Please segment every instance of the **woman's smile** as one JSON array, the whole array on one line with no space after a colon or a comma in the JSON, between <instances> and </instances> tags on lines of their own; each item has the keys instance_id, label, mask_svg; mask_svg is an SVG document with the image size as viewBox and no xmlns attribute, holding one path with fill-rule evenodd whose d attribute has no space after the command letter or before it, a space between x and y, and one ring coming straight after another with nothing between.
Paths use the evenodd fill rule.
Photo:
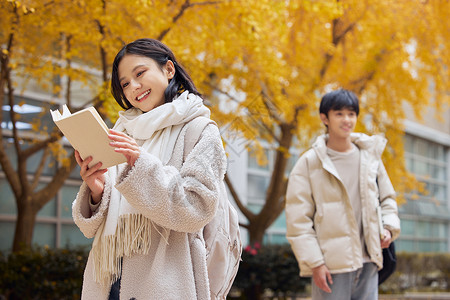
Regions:
<instances>
[{"instance_id":1,"label":"woman's smile","mask_svg":"<svg viewBox=\"0 0 450 300\"><path fill-rule=\"evenodd\" d=\"M136 101L140 102L145 99L150 95L151 91L151 89L150 89L146 91L137 97L136 96Z\"/></svg>"}]
</instances>

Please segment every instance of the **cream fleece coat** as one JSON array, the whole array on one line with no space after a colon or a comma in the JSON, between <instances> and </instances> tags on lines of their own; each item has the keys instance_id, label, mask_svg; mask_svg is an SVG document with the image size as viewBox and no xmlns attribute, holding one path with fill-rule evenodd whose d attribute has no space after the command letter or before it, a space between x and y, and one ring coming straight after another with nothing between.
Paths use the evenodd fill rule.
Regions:
<instances>
[{"instance_id":1,"label":"cream fleece coat","mask_svg":"<svg viewBox=\"0 0 450 300\"><path fill-rule=\"evenodd\" d=\"M363 266L363 253L357 224L346 189L340 177L326 151L326 135L321 135L316 141L311 149L301 156L290 174L286 198L286 209L287 237L299 264L301 276L312 276L312 268L325 264L332 274L355 271ZM382 268L382 254L379 235L378 222L375 203L380 199L384 226L391 231L393 241L397 238L400 232L400 223L397 213L397 205L395 199L395 192L380 158L387 141L381 136L369 136L359 133L354 133L351 140L360 150L360 190L362 209L362 221L366 246L370 259L377 264L378 268Z\"/></svg>"},{"instance_id":2,"label":"cream fleece coat","mask_svg":"<svg viewBox=\"0 0 450 300\"><path fill-rule=\"evenodd\" d=\"M209 284L206 265L205 243L202 234L202 229L213 217L217 209L220 186L226 171L226 158L218 128L214 125L208 125L203 132L199 141L183 163L184 137L186 129L182 130L174 148L173 154L167 165L163 165L160 160L151 154L142 152L134 167L130 169L125 163L115 183L110 181L107 175L102 201L96 213L92 215L89 204L90 190L84 182L73 204L73 217L76 224L87 238L93 238L106 216L111 192L113 184L125 196L128 202L140 211L142 215L152 220L155 225L151 238L151 246L149 254L127 256L123 258L120 297L127 300L131 298L142 299L210 299ZM85 271L82 292L82 299L93 299L97 300L108 299L109 287L104 287L94 281L92 256L90 254ZM166 242L160 233L170 229Z\"/></svg>"}]
</instances>

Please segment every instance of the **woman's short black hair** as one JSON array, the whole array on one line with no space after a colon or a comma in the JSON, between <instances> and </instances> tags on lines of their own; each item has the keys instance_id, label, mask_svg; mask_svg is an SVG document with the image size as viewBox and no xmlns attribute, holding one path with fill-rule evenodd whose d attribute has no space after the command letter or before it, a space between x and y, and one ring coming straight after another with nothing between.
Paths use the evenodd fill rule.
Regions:
<instances>
[{"instance_id":1,"label":"woman's short black hair","mask_svg":"<svg viewBox=\"0 0 450 300\"><path fill-rule=\"evenodd\" d=\"M320 103L319 112L325 114L328 118L328 112L331 110L340 110L345 108L356 112L356 115L359 115L359 101L356 95L352 92L348 90L343 89L339 89L328 93L323 96Z\"/></svg>"},{"instance_id":2,"label":"woman's short black hair","mask_svg":"<svg viewBox=\"0 0 450 300\"><path fill-rule=\"evenodd\" d=\"M175 73L164 93L166 103L172 101L176 95L186 90L197 95L201 96L189 75L181 65L177 61L172 51L164 44L157 40L148 38L139 39L126 45L119 51L114 60L112 68L111 85L111 91L113 96L117 102L122 108L127 109L132 107L131 103L126 98L119 80L118 69L119 64L123 57L128 54L143 56L153 59L158 65L162 69L170 59L173 63L175 68Z\"/></svg>"}]
</instances>

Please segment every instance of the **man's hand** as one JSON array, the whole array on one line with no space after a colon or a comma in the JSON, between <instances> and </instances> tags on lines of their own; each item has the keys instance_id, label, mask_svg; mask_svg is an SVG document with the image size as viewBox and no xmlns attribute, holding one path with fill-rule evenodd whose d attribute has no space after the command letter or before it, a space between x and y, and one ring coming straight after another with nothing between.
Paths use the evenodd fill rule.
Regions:
<instances>
[{"instance_id":1,"label":"man's hand","mask_svg":"<svg viewBox=\"0 0 450 300\"><path fill-rule=\"evenodd\" d=\"M329 282L332 286L333 282L331 274L325 264L322 265L312 269L313 273L313 278L314 282L319 288L328 293L331 293L331 289L328 284Z\"/></svg>"},{"instance_id":2,"label":"man's hand","mask_svg":"<svg viewBox=\"0 0 450 300\"><path fill-rule=\"evenodd\" d=\"M381 240L381 248L388 248L390 244L392 241L392 236L390 231L386 229L384 229L384 239Z\"/></svg>"}]
</instances>

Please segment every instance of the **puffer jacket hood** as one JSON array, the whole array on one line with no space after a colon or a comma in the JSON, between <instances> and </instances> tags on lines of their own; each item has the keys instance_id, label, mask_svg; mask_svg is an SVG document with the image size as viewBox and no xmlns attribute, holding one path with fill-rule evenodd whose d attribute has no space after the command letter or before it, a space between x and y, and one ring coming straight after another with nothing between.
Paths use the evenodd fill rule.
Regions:
<instances>
[{"instance_id":1,"label":"puffer jacket hood","mask_svg":"<svg viewBox=\"0 0 450 300\"><path fill-rule=\"evenodd\" d=\"M379 135L374 135L370 136L366 134L360 133L351 133L351 140L360 150L364 150L369 152L375 157L380 158L386 146L387 140L383 137ZM329 137L327 133L318 137L312 146L313 149L320 152L320 158L323 159L323 155L326 155L326 143Z\"/></svg>"}]
</instances>

